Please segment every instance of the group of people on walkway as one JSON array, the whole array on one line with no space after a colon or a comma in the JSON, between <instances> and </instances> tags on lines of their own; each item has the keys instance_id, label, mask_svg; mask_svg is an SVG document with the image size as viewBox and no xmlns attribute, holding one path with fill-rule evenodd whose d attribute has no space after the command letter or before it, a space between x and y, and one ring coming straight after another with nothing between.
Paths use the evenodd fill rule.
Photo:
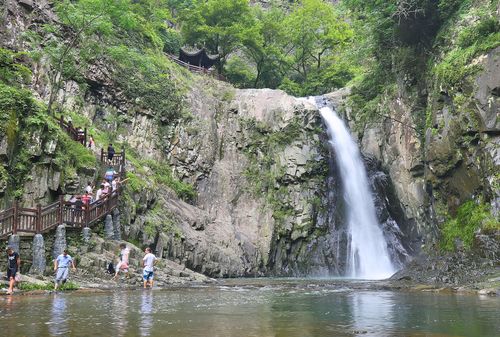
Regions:
<instances>
[{"instance_id":1,"label":"group of people on walkway","mask_svg":"<svg viewBox=\"0 0 500 337\"><path fill-rule=\"evenodd\" d=\"M123 181L120 180L120 177L116 171L110 166L106 171L104 177L95 193L94 192L95 186L92 182L88 182L83 192L83 194L79 195L72 195L68 201L72 204L73 208L77 210L84 209L86 205L89 205L100 200L102 200L106 197L112 195L117 192L120 185Z\"/></svg>"},{"instance_id":2,"label":"group of people on walkway","mask_svg":"<svg viewBox=\"0 0 500 337\"><path fill-rule=\"evenodd\" d=\"M54 281L54 290L58 289L60 285L66 283L69 277L70 268L74 271L77 269L73 258L68 254L68 250L64 249L62 253L54 260L54 265L53 269L55 274ZM9 282L9 287L6 294L10 295L13 293L16 283L21 281L20 272L21 260L18 252L15 252L12 247L7 247L6 251L7 255L7 278ZM147 247L144 252L146 252L141 262L143 282L143 288L153 287L154 270L156 262L158 261L157 257L153 254L151 248ZM120 272L122 272L129 276L129 262L130 250L125 243L120 243L120 252L114 274L113 279L117 278Z\"/></svg>"}]
</instances>

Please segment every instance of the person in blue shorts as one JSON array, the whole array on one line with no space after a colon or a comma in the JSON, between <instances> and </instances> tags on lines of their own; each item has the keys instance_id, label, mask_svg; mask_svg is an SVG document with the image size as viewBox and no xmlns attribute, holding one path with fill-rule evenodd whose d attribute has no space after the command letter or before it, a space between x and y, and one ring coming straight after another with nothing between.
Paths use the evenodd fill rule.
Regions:
<instances>
[{"instance_id":1,"label":"person in blue shorts","mask_svg":"<svg viewBox=\"0 0 500 337\"><path fill-rule=\"evenodd\" d=\"M56 271L55 286L54 290L58 290L57 289L60 283L64 283L68 279L69 271L69 267L71 266L73 270L77 270L76 269L72 256L68 255L67 249L64 249L62 254L59 255L54 262L54 271Z\"/></svg>"},{"instance_id":2,"label":"person in blue shorts","mask_svg":"<svg viewBox=\"0 0 500 337\"><path fill-rule=\"evenodd\" d=\"M152 289L153 286L154 266L157 260L156 256L152 253L151 248L147 247L145 250L146 255L144 256L142 261L142 265L144 269L143 272L144 288L147 288L148 283Z\"/></svg>"}]
</instances>

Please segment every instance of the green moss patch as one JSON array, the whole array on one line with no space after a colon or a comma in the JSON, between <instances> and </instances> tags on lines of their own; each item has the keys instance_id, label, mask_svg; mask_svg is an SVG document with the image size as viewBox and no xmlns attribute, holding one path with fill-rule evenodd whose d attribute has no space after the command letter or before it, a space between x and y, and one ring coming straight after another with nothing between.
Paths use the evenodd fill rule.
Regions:
<instances>
[{"instance_id":1,"label":"green moss patch","mask_svg":"<svg viewBox=\"0 0 500 337\"><path fill-rule=\"evenodd\" d=\"M491 214L488 205L470 200L461 205L458 209L456 216L447 220L444 224L442 228L441 248L446 251L454 251L456 248L456 239L460 240L463 244L465 249L469 249L473 247L474 234L478 229L489 230L500 230L500 223Z\"/></svg>"}]
</instances>

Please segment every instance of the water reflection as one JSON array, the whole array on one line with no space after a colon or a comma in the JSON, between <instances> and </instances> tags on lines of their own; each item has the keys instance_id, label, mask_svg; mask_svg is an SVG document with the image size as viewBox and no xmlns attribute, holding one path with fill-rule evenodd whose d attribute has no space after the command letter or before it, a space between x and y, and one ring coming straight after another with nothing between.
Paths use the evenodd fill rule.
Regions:
<instances>
[{"instance_id":1,"label":"water reflection","mask_svg":"<svg viewBox=\"0 0 500 337\"><path fill-rule=\"evenodd\" d=\"M128 313L130 309L128 305L129 297L129 292L125 291L120 291L112 294L111 299L111 306L110 310L113 329L114 329L113 334L115 336L121 337L126 335L128 328Z\"/></svg>"},{"instance_id":2,"label":"water reflection","mask_svg":"<svg viewBox=\"0 0 500 337\"><path fill-rule=\"evenodd\" d=\"M394 294L389 292L354 292L350 298L350 308L353 331L357 334L364 334L368 333L372 335L383 336L394 329Z\"/></svg>"},{"instance_id":3,"label":"water reflection","mask_svg":"<svg viewBox=\"0 0 500 337\"><path fill-rule=\"evenodd\" d=\"M153 326L153 290L146 290L142 292L140 309L139 314L140 314L139 321L139 326L140 336L150 336L151 330Z\"/></svg>"},{"instance_id":4,"label":"water reflection","mask_svg":"<svg viewBox=\"0 0 500 337\"><path fill-rule=\"evenodd\" d=\"M413 336L469 336L496 337L500 328L498 317L500 302L498 298L479 299L475 296L460 296L424 293L395 292L355 288L349 289L345 283L323 282L316 284L306 281L293 285L269 283L262 285L222 286L146 291L118 291L99 294L57 294L53 296L16 296L10 299L0 297L0 332L1 337L16 336L173 336L177 337L198 336L290 337L327 336L343 337L362 336L388 337Z\"/></svg>"},{"instance_id":5,"label":"water reflection","mask_svg":"<svg viewBox=\"0 0 500 337\"><path fill-rule=\"evenodd\" d=\"M55 294L52 302L51 317L49 322L47 322L49 329L50 334L54 336L63 335L61 336L65 336L69 333L68 317L66 297L65 295Z\"/></svg>"}]
</instances>

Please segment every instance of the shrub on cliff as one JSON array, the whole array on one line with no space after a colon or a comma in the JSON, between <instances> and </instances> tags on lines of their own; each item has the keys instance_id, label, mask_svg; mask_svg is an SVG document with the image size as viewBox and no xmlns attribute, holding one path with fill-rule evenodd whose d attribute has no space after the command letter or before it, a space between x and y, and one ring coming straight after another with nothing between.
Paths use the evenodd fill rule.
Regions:
<instances>
[{"instance_id":1,"label":"shrub on cliff","mask_svg":"<svg viewBox=\"0 0 500 337\"><path fill-rule=\"evenodd\" d=\"M487 205L470 200L461 205L458 209L456 216L447 220L442 227L442 231L441 248L446 251L454 251L457 247L457 240L460 240L464 248L468 249L472 248L475 232L480 229L491 230L500 230L500 226L498 222L491 214Z\"/></svg>"}]
</instances>

